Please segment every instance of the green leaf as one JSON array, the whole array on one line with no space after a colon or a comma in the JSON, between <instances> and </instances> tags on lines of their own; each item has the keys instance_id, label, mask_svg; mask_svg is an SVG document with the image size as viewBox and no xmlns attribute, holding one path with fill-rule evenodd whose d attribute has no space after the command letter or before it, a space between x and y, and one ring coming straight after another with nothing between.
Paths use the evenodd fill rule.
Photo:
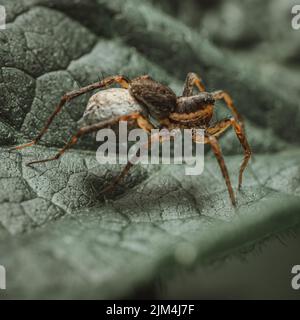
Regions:
<instances>
[{"instance_id":1,"label":"green leaf","mask_svg":"<svg viewBox=\"0 0 300 320\"><path fill-rule=\"evenodd\" d=\"M241 63L206 40L194 30L144 1L77 1L35 0L23 1L4 1L8 15L8 29L0 32L0 161L0 263L6 267L8 277L5 298L101 298L128 297L136 290L151 282L161 272L198 264L206 264L299 224L300 167L299 132L299 92L291 88L279 92L267 78L261 77L254 58L247 63ZM227 191L216 161L210 153L206 157L205 170L201 176L185 176L183 166L136 166L111 199L106 199L99 193L120 170L120 166L99 166L95 156L96 141L90 135L59 160L31 167L24 166L28 160L43 158L53 154L76 129L78 120L85 108L89 96L80 97L68 104L51 126L40 145L17 152L7 152L7 146L25 142L36 136L62 95L66 92L98 80L101 74L125 74L131 77L148 73L158 80L168 84L179 94L187 71L199 72L207 84L208 90L225 89L232 94L241 113L246 116L248 137L254 152L254 159L245 173L243 191L237 192L238 206L235 211L230 203ZM221 140L232 181L236 187L239 164L242 158L242 151L233 133L229 132ZM217 104L218 118L228 114L220 112L223 104ZM287 70L283 76L290 78Z\"/></svg>"}]
</instances>

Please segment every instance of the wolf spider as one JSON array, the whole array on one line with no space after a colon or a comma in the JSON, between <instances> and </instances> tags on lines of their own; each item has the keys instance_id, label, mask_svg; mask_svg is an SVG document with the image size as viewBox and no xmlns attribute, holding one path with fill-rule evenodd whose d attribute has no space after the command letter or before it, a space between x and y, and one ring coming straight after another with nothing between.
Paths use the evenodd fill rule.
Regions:
<instances>
[{"instance_id":1,"label":"wolf spider","mask_svg":"<svg viewBox=\"0 0 300 320\"><path fill-rule=\"evenodd\" d=\"M149 133L152 128L166 128L170 130L177 128L200 128L205 129L204 144L210 145L216 157L226 184L232 204L236 205L236 201L227 168L217 139L229 126L233 128L244 150L244 157L239 170L238 188L241 189L243 174L251 155L251 150L245 134L243 122L229 94L223 91L209 93L205 91L205 87L200 77L193 73L189 73L186 78L182 95L178 97L170 88L154 80L148 74L130 80L122 75L111 76L97 82L65 94L61 99L55 110L48 119L44 127L33 141L11 148L13 150L17 150L37 144L49 127L55 117L61 110L66 103L75 98L96 89L105 88L113 84L119 84L121 88L117 88L100 91L92 96L82 119L84 124L63 148L53 157L29 162L27 165L35 164L59 159L64 152L76 143L81 136L115 124L121 121L136 121L137 125ZM101 113L101 99L106 93L106 98L111 97L121 105L126 99L127 111L122 114L103 120ZM223 99L232 114L231 118L222 120L213 125L210 125L216 101ZM114 188L117 184L128 172L132 165L130 160L116 180L106 190ZM199 89L199 94L193 95L194 85ZM204 143L198 140L194 134L193 139L195 143ZM153 142L150 135L149 145Z\"/></svg>"}]
</instances>

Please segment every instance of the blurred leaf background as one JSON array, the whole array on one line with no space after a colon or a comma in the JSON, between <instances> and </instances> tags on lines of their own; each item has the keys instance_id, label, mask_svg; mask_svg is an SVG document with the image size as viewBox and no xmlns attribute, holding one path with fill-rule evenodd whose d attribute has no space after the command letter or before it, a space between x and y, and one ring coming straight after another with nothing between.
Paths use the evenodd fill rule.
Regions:
<instances>
[{"instance_id":1,"label":"blurred leaf background","mask_svg":"<svg viewBox=\"0 0 300 320\"><path fill-rule=\"evenodd\" d=\"M290 286L292 264L299 264L300 153L299 146L300 122L299 103L300 99L299 74L300 33L291 28L291 8L297 1L220 0L206 1L69 0L5 0L0 3L6 7L8 28L0 31L0 140L1 146L0 185L0 263L6 267L8 276L8 289L0 294L1 298L103 298L138 297L209 298L298 297ZM82 97L69 104L57 119L39 146L19 152L7 153L7 146L27 141L36 135L60 98L65 92L98 80L99 76L123 73L130 77L146 73L171 86L179 96L186 74L192 70L202 76L209 91L224 89L231 93L240 111L247 119L247 133L254 152L254 159L246 173L243 191L238 194L238 210L231 208L225 186L214 157L208 152L204 174L199 177L186 177L182 167L166 166L136 167L110 200L100 196L100 191L120 170L119 166L98 166L95 157L95 138L87 137L59 161L31 168L24 165L29 159L45 157L56 151L75 129L89 97ZM232 179L235 186L242 151L233 133L229 131L221 140ZM216 117L221 118L228 114L218 103ZM272 286L261 280L267 277Z\"/></svg>"}]
</instances>

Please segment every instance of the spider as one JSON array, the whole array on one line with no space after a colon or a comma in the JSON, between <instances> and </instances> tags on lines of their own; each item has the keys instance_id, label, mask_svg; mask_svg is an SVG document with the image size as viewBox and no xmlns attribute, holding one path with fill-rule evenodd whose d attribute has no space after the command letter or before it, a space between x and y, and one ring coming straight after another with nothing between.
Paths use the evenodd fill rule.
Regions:
<instances>
[{"instance_id":1,"label":"spider","mask_svg":"<svg viewBox=\"0 0 300 320\"><path fill-rule=\"evenodd\" d=\"M13 147L9 150L17 150L37 144L45 133L55 117L61 110L66 103L75 98L96 89L107 88L93 95L89 101L80 123L83 125L64 147L53 157L29 162L27 166L35 164L59 159L62 154L76 143L81 136L118 123L120 121L135 121L137 125L148 133L154 128L166 128L170 130L178 128L183 129L201 128L205 130L204 140L199 141L196 135L193 135L193 142L209 144L218 161L222 174L224 178L232 205L236 206L236 200L226 165L217 139L228 127L233 127L234 131L244 150L244 156L239 170L238 189L241 189L243 173L251 156L251 150L246 137L242 118L235 107L229 94L224 91L206 92L205 87L200 77L194 73L188 73L185 81L182 95L178 97L170 88L154 80L148 75L143 75L130 80L122 75L111 76L97 82L65 94L61 99L55 110L48 119L45 125L35 139L27 143ZM216 101L223 99L232 114L231 118L224 119L212 125L211 121ZM113 189L128 172L133 164L129 161L121 173L106 190ZM116 109L116 105L118 110L107 114L107 107ZM120 88L107 89L111 84L118 84ZM194 87L198 87L199 93L195 95L193 93ZM155 138L149 136L149 146Z\"/></svg>"}]
</instances>

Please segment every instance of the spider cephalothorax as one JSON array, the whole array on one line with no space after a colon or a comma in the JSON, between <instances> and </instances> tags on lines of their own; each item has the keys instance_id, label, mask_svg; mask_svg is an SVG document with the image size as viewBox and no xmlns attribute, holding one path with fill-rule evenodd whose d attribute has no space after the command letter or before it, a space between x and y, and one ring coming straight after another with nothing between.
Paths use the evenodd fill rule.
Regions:
<instances>
[{"instance_id":1,"label":"spider cephalothorax","mask_svg":"<svg viewBox=\"0 0 300 320\"><path fill-rule=\"evenodd\" d=\"M234 105L230 96L225 91L218 91L211 93L206 92L201 79L194 73L189 73L186 79L182 96L177 97L175 93L168 87L154 80L148 75L141 76L130 80L121 75L113 76L77 90L65 94L39 134L35 139L28 143L11 148L16 150L36 144L47 130L54 118L61 110L65 103L83 94L96 89L105 88L115 83L119 84L122 88L109 89L100 91L91 97L80 123L82 127L54 157L30 162L29 165L58 159L64 152L77 142L78 138L85 134L90 133L115 124L121 121L132 120L136 121L138 126L148 132L154 128L165 128L169 129L180 128L201 128L205 130L204 144L210 144L219 164L226 183L232 204L235 205L236 201L225 162L217 138L228 128L232 126L244 150L244 158L239 171L239 188L241 187L243 174L251 155L251 150L245 134L242 119ZM211 121L216 100L224 99L225 103L232 113L232 118L222 120L211 126ZM109 189L113 188L128 172L133 162L129 161L117 179L110 185ZM193 96L194 85L201 91ZM149 146L157 138L149 136ZM198 140L196 135L193 139L195 143L204 143Z\"/></svg>"}]
</instances>

